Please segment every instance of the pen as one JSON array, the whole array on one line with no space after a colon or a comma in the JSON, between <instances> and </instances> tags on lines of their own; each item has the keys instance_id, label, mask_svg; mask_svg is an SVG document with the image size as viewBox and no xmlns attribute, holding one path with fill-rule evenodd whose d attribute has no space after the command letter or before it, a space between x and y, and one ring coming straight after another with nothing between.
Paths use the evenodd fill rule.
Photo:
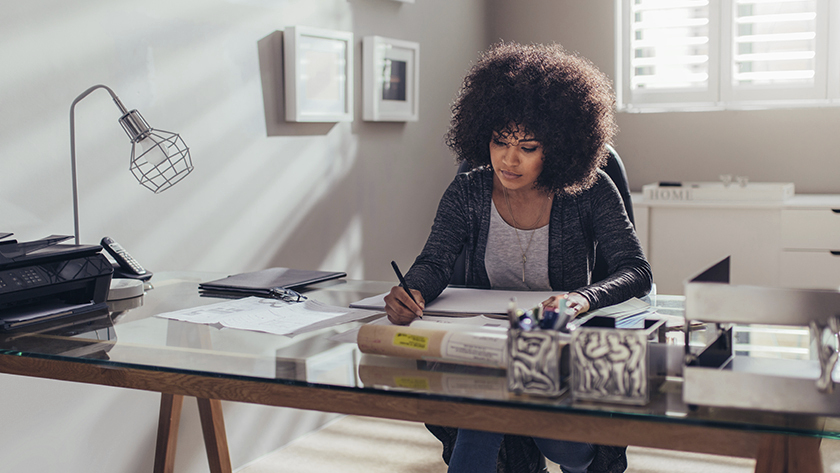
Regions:
<instances>
[{"instance_id":1,"label":"pen","mask_svg":"<svg viewBox=\"0 0 840 473\"><path fill-rule=\"evenodd\" d=\"M519 327L524 331L529 331L533 329L537 328L535 320L532 311L523 311L518 311L519 315L518 320Z\"/></svg>"},{"instance_id":2,"label":"pen","mask_svg":"<svg viewBox=\"0 0 840 473\"><path fill-rule=\"evenodd\" d=\"M517 312L516 301L516 297L511 297L508 308L508 315L510 326L510 328L517 329L519 328L519 320Z\"/></svg>"},{"instance_id":3,"label":"pen","mask_svg":"<svg viewBox=\"0 0 840 473\"><path fill-rule=\"evenodd\" d=\"M558 319L558 313L553 307L549 307L544 309L543 314L543 318L541 319L539 324L541 329L548 330L552 330L556 329L556 323Z\"/></svg>"},{"instance_id":4,"label":"pen","mask_svg":"<svg viewBox=\"0 0 840 473\"><path fill-rule=\"evenodd\" d=\"M394 261L392 261L391 264L399 280L400 284L413 302L419 306L419 303L415 299L408 286L401 272L398 267L397 263ZM422 315L417 317L422 318Z\"/></svg>"}]
</instances>

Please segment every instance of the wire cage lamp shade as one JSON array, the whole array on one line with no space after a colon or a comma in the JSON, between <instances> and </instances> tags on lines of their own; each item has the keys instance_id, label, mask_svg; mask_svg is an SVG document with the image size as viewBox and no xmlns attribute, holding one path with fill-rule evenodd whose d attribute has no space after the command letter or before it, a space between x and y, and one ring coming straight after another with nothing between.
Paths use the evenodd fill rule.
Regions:
<instances>
[{"instance_id":1,"label":"wire cage lamp shade","mask_svg":"<svg viewBox=\"0 0 840 473\"><path fill-rule=\"evenodd\" d=\"M163 192L187 176L193 169L189 149L179 134L151 128L137 110L132 110L121 117L119 121L132 143L130 170L139 183L155 193Z\"/></svg>"},{"instance_id":2,"label":"wire cage lamp shade","mask_svg":"<svg viewBox=\"0 0 840 473\"><path fill-rule=\"evenodd\" d=\"M189 148L179 134L151 128L147 122L137 110L128 110L110 88L104 85L96 85L87 89L74 100L70 109L71 161L75 240L79 245L79 219L75 143L75 105L96 89L105 89L110 95L122 114L119 122L130 139L132 145L129 169L139 183L156 194L165 191L186 177L193 169Z\"/></svg>"}]
</instances>

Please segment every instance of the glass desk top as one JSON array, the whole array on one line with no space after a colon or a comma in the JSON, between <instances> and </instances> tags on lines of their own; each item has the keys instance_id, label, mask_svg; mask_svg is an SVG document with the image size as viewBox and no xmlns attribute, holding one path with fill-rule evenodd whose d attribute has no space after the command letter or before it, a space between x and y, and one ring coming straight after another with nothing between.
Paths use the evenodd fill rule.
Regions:
<instances>
[{"instance_id":1,"label":"glass desk top","mask_svg":"<svg viewBox=\"0 0 840 473\"><path fill-rule=\"evenodd\" d=\"M197 283L218 278L218 273L156 273L146 294L140 298L110 303L110 311L13 332L0 333L0 355L78 362L110 367L192 374L212 378L232 378L299 386L323 386L338 390L373 393L389 393L404 397L447 401L479 406L514 406L532 410L733 429L840 439L840 418L685 405L682 399L681 381L670 377L645 406L573 401L569 392L555 399L508 393L504 370L425 362L393 357L361 354L355 344L331 340L337 334L355 329L376 317L290 337L257 332L227 329L160 318L154 314L219 302L223 299L199 296ZM342 279L312 285L302 292L312 299L339 306L346 306L361 299L388 291L393 283ZM667 316L681 315L681 299L667 296L654 299L653 303Z\"/></svg>"}]
</instances>

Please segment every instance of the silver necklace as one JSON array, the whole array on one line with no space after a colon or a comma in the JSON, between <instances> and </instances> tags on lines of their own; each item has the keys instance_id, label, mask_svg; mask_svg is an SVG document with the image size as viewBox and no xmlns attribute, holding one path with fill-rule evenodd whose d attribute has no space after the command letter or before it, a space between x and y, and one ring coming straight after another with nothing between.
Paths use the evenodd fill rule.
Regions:
<instances>
[{"instance_id":1,"label":"silver necklace","mask_svg":"<svg viewBox=\"0 0 840 473\"><path fill-rule=\"evenodd\" d=\"M526 254L529 249L538 225L542 219L549 198L545 200L537 219L529 228L523 228L523 230L531 232L528 242L524 250L523 251L518 229L519 225L516 220L511 207L505 187L502 186L504 196L507 207L514 224L514 229L517 240L519 246L522 259L522 281L525 282L525 268L527 260Z\"/></svg>"}]
</instances>

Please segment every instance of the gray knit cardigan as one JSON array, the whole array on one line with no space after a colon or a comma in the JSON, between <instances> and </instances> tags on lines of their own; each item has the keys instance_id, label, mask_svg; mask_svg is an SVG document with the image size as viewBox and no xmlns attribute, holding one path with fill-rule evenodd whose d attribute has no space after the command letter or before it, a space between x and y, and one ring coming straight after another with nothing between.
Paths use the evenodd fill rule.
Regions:
<instances>
[{"instance_id":1,"label":"gray knit cardigan","mask_svg":"<svg viewBox=\"0 0 840 473\"><path fill-rule=\"evenodd\" d=\"M613 182L603 171L599 171L599 179L592 187L575 196L561 194L555 195L552 206L549 227L549 278L552 290L580 292L590 303L590 308L595 309L647 294L652 285L652 272L626 213L621 197ZM430 234L423 250L404 277L409 286L420 291L427 303L435 299L449 283L455 262L462 249L466 249L466 286L490 289L490 282L485 269L484 260L489 231L493 178L492 170L483 168L457 175L443 195ZM606 279L594 283L590 281L596 250L607 260L610 275Z\"/></svg>"}]
</instances>

